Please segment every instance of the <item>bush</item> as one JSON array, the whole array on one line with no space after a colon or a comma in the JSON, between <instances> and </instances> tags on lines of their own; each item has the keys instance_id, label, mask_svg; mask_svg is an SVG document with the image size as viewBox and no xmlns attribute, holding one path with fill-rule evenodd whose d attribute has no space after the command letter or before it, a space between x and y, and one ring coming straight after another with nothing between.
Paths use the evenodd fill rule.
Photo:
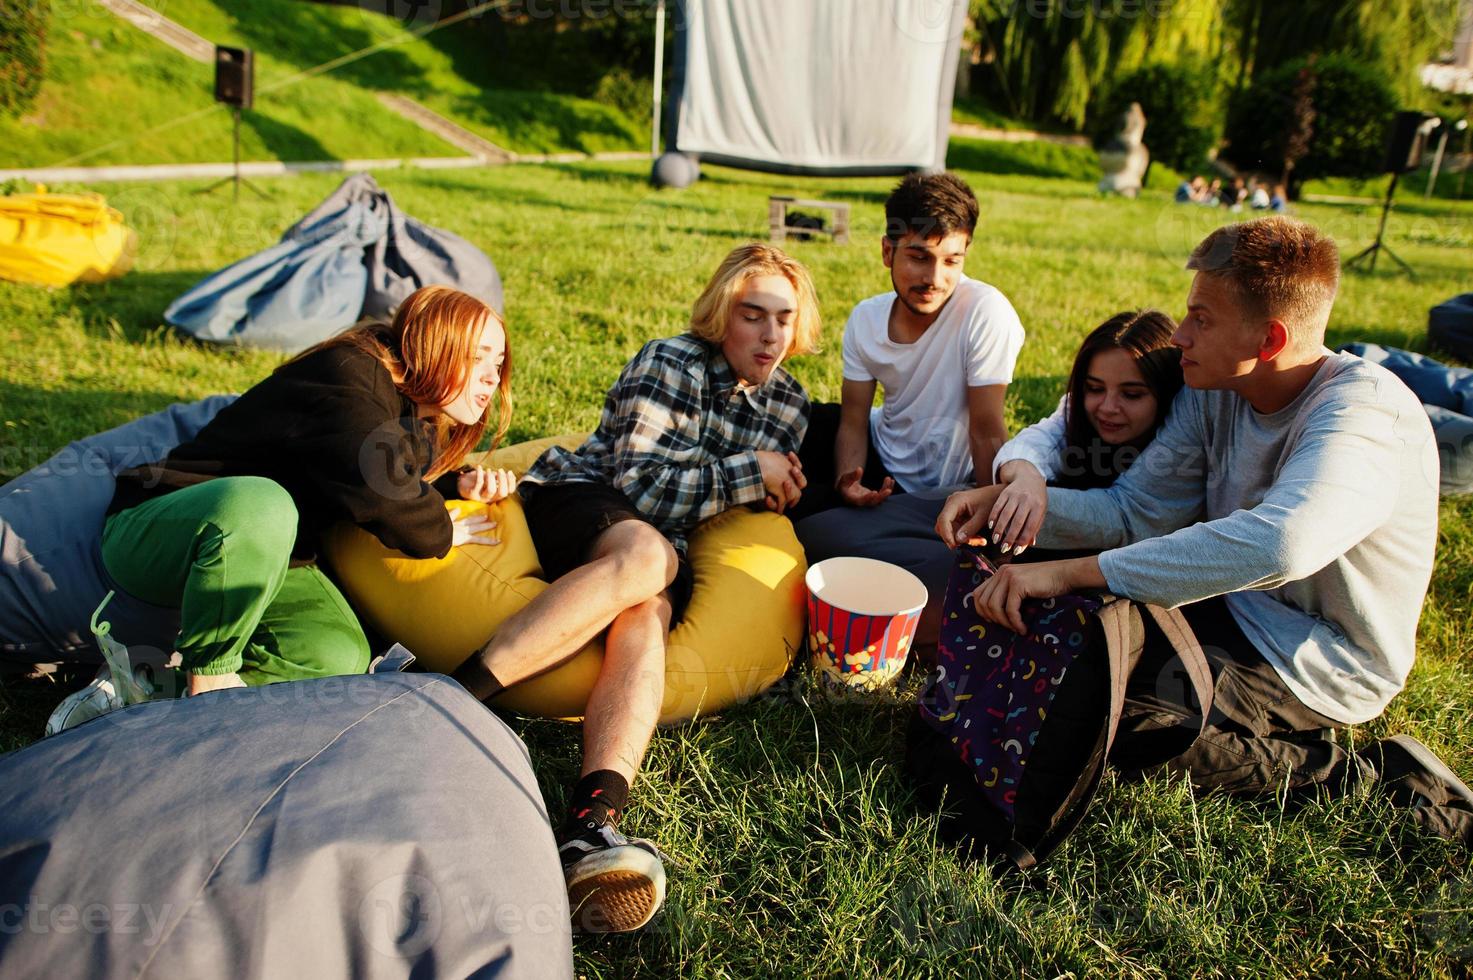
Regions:
<instances>
[{"instance_id":1,"label":"bush","mask_svg":"<svg viewBox=\"0 0 1473 980\"><path fill-rule=\"evenodd\" d=\"M0 0L0 114L19 115L29 109L38 94L44 74L46 33L49 17L49 0Z\"/></svg>"},{"instance_id":2,"label":"bush","mask_svg":"<svg viewBox=\"0 0 1473 980\"><path fill-rule=\"evenodd\" d=\"M614 68L599 80L593 94L593 100L616 108L631 120L638 122L648 118L651 112L652 92L652 81L648 78L636 78L624 68Z\"/></svg>"},{"instance_id":3,"label":"bush","mask_svg":"<svg viewBox=\"0 0 1473 980\"><path fill-rule=\"evenodd\" d=\"M1279 66L1237 96L1230 107L1223 156L1239 168L1278 175L1282 170L1295 84L1299 71L1307 66L1316 79L1311 98L1315 112L1308 152L1292 171L1293 182L1328 177L1368 178L1380 174L1390 120L1398 105L1389 82L1378 72L1344 55L1330 55L1316 60L1300 59Z\"/></svg>"},{"instance_id":4,"label":"bush","mask_svg":"<svg viewBox=\"0 0 1473 980\"><path fill-rule=\"evenodd\" d=\"M1137 70L1113 85L1108 96L1091 114L1094 139L1098 146L1115 136L1119 118L1132 102L1139 102L1148 122L1144 139L1152 158L1177 170L1191 172L1202 168L1219 132L1215 76L1210 72L1189 62L1175 65L1152 65Z\"/></svg>"}]
</instances>

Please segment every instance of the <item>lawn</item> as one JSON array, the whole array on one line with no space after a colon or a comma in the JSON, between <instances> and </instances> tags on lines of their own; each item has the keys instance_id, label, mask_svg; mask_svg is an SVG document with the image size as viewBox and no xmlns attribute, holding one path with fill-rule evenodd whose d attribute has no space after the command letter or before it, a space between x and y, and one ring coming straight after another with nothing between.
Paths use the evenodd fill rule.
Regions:
<instances>
[{"instance_id":1,"label":"lawn","mask_svg":"<svg viewBox=\"0 0 1473 980\"><path fill-rule=\"evenodd\" d=\"M295 0L254 0L229 4L198 0L154 0L152 7L212 42L250 47L256 51L255 107L243 113L241 157L247 160L306 160L462 156L464 152L381 107L373 91L390 91L413 98L505 149L526 153L637 149L648 144L647 121L632 121L614 107L560 92L511 88L491 76L493 52L479 47L476 35L449 29L410 39L402 22L355 6L331 6ZM193 61L108 12L94 0L81 0L53 10L46 79L36 105L21 118L0 118L0 167L85 166L229 161L231 152L229 113L213 101L213 66ZM310 69L377 44L385 47L324 74L304 74Z\"/></svg>"},{"instance_id":2,"label":"lawn","mask_svg":"<svg viewBox=\"0 0 1473 980\"><path fill-rule=\"evenodd\" d=\"M193 61L107 11L93 0L54 7L47 51L47 75L35 106L20 118L0 117L0 167L131 165L228 161L231 156L231 120L227 108L213 102L213 66ZM267 89L296 73L295 67L262 52L256 62L257 99L254 108L242 112L241 157L247 160L310 160L464 155L461 151L384 109L369 91L333 76L307 78L279 88Z\"/></svg>"},{"instance_id":3,"label":"lawn","mask_svg":"<svg viewBox=\"0 0 1473 980\"><path fill-rule=\"evenodd\" d=\"M586 977L906 976L1465 975L1473 958L1473 877L1467 855L1416 834L1401 815L1371 800L1283 809L1276 802L1196 795L1180 780L1107 781L1090 818L1048 865L1015 878L963 863L935 840L935 818L917 810L899 775L900 735L910 710L903 691L865 701L831 701L800 666L774 692L714 719L657 733L625 829L654 839L674 857L668 911L642 935L576 940L577 972ZM642 164L584 164L377 175L407 212L463 235L496 259L504 278L517 373L515 440L593 427L605 389L645 339L679 332L703 282L729 247L764 233L768 193L849 201L855 208L852 244L793 243L792 252L811 267L821 294L826 350L790 364L816 398L838 397L842 324L855 301L889 287L877 247L888 180L773 177L708 167L703 181L684 192L652 192ZM181 400L249 386L280 360L273 355L198 347L160 325L163 306L204 274L263 247L336 185L336 177L313 175L267 181L271 201L192 195L196 182L104 187L145 238L138 269L117 282L50 292L0 283L0 480L13 477L72 439ZM1015 303L1029 336L1006 405L1014 429L1051 409L1080 336L1116 310L1149 305L1180 314L1190 277L1181 268L1188 249L1226 214L1171 205L1164 186L1135 201L1100 198L1069 161L1043 161L1026 176L994 173L1008 162L986 144L955 143L952 157L979 193L983 214L966 272L998 285ZM1436 578L1422 619L1418 667L1384 718L1348 733L1358 744L1392 731L1415 733L1473 780L1470 590L1473 586L1473 501L1444 501ZM1473 205L1414 201L1392 216L1388 242L1419 272L1417 277L1347 274L1331 325L1330 344L1359 339L1423 349L1427 307L1469 287ZM515 720L554 810L576 768L578 730L550 721ZM0 689L0 749L33 741L60 690L15 682ZM1300 211L1353 253L1374 237L1378 207L1307 205Z\"/></svg>"}]
</instances>

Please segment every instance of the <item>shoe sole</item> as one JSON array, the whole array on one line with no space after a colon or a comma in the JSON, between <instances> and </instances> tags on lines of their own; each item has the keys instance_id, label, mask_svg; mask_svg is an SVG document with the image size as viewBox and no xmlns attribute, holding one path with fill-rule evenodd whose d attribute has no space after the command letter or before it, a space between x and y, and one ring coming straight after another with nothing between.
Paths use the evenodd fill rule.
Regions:
<instances>
[{"instance_id":1,"label":"shoe sole","mask_svg":"<svg viewBox=\"0 0 1473 980\"><path fill-rule=\"evenodd\" d=\"M1442 782L1453 796L1465 802L1469 807L1473 807L1473 789L1465 783L1429 748L1410 735L1398 735L1385 740L1397 746L1409 755L1427 772Z\"/></svg>"},{"instance_id":2,"label":"shoe sole","mask_svg":"<svg viewBox=\"0 0 1473 980\"><path fill-rule=\"evenodd\" d=\"M576 930L585 933L608 933L633 931L647 924L663 903L666 887L663 865L657 858L641 848L630 845L590 855L575 865L567 881L572 922Z\"/></svg>"},{"instance_id":3,"label":"shoe sole","mask_svg":"<svg viewBox=\"0 0 1473 980\"><path fill-rule=\"evenodd\" d=\"M111 712L117 708L111 691L100 686L96 680L87 686L69 695L61 701L48 718L44 734L49 737L77 727Z\"/></svg>"}]
</instances>

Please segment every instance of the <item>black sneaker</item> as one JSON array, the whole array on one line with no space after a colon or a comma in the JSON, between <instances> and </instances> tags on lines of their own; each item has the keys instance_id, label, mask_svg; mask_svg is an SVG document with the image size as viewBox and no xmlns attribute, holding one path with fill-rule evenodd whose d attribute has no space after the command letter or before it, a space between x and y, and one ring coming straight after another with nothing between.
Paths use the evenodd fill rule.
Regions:
<instances>
[{"instance_id":1,"label":"black sneaker","mask_svg":"<svg viewBox=\"0 0 1473 980\"><path fill-rule=\"evenodd\" d=\"M565 875L573 926L576 931L591 933L625 932L639 929L648 923L662 905L666 890L666 881L661 852L648 840L626 837L611 824L589 821L573 826L574 833L562 841L558 849Z\"/></svg>"},{"instance_id":2,"label":"black sneaker","mask_svg":"<svg viewBox=\"0 0 1473 980\"><path fill-rule=\"evenodd\" d=\"M1430 749L1412 736L1402 734L1383 740L1375 746L1380 757L1379 775L1382 782L1390 785L1402 784L1422 797L1426 803L1437 803L1424 791L1434 787L1444 791L1448 804L1473 810L1473 789L1465 783Z\"/></svg>"}]
</instances>

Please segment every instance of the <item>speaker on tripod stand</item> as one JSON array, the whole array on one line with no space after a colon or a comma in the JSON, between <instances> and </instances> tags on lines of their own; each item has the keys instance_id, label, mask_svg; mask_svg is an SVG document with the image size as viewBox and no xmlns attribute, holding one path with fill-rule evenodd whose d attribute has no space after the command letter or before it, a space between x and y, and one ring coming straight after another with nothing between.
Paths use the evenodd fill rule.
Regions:
<instances>
[{"instance_id":1,"label":"speaker on tripod stand","mask_svg":"<svg viewBox=\"0 0 1473 980\"><path fill-rule=\"evenodd\" d=\"M1430 133L1441 124L1440 117L1416 111L1400 111L1395 117L1382 166L1382 172L1391 174L1375 242L1343 264L1347 269L1369 258L1369 271L1374 272L1377 254L1383 251L1409 275L1415 278L1414 270L1383 243L1384 232L1400 175L1420 168Z\"/></svg>"},{"instance_id":2,"label":"speaker on tripod stand","mask_svg":"<svg viewBox=\"0 0 1473 980\"><path fill-rule=\"evenodd\" d=\"M217 102L231 107L233 119L233 174L203 189L198 193L209 193L228 183L233 184L234 201L239 201L239 187L243 184L262 197L270 196L242 176L240 170L240 142L241 110L252 108L254 83L253 54L252 50L218 45L215 51L214 97Z\"/></svg>"}]
</instances>

